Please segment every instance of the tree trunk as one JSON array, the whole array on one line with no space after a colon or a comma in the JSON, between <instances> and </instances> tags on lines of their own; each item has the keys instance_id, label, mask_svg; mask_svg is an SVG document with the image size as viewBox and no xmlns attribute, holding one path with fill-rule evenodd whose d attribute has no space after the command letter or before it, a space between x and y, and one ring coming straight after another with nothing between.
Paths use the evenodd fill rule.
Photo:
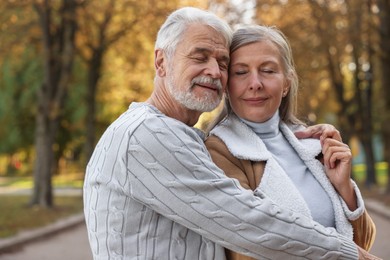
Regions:
<instances>
[{"instance_id":1,"label":"tree trunk","mask_svg":"<svg viewBox=\"0 0 390 260\"><path fill-rule=\"evenodd\" d=\"M358 4L355 2L350 0L345 2L349 12L348 19L349 23L348 38L351 45L353 46L352 51L352 60L356 67L353 73L354 91L354 95L350 106L355 104L357 105L355 111L357 121L356 130L358 137L362 144L365 153L366 175L366 185L369 187L376 184L375 163L374 153L372 139L373 133L372 110L372 90L373 86L370 71L365 71L361 60L364 56L368 56L365 62L369 64L371 70L373 66L372 57L372 52L370 46L371 31L370 26L370 6ZM360 75L366 75L363 79Z\"/></svg>"},{"instance_id":2,"label":"tree trunk","mask_svg":"<svg viewBox=\"0 0 390 260\"><path fill-rule=\"evenodd\" d=\"M364 134L363 138L361 139L362 145L365 153L366 171L366 186L369 188L377 184L376 172L375 167L375 162L373 146L371 136L370 134Z\"/></svg>"},{"instance_id":3,"label":"tree trunk","mask_svg":"<svg viewBox=\"0 0 390 260\"><path fill-rule=\"evenodd\" d=\"M36 117L36 134L35 138L36 158L34 170L34 184L33 193L30 201L30 205L38 205L44 207L53 207L53 196L51 180L56 163L53 149L56 137L59 127L59 122L70 77L72 68L74 53L74 37L76 28L75 13L77 2L76 0L64 0L61 10L59 12L60 24L55 23L51 16L53 11L49 0L34 4L35 8L39 16L43 39L44 81L38 93L38 109Z\"/></svg>"},{"instance_id":4,"label":"tree trunk","mask_svg":"<svg viewBox=\"0 0 390 260\"><path fill-rule=\"evenodd\" d=\"M375 164L376 163L374 153L373 134L374 136L373 115L373 91L374 87L373 78L373 73L375 64L374 61L374 52L373 48L374 44L371 39L372 39L372 18L369 14L368 19L368 25L367 30L368 40L367 47L368 61L370 65L369 69L365 73L365 79L367 86L365 89L359 88L362 95L361 96L363 100L362 114L363 118L362 125L362 140L366 156L366 185L369 189L373 185L377 185L377 178ZM369 11L372 5L369 1L367 7Z\"/></svg>"},{"instance_id":5,"label":"tree trunk","mask_svg":"<svg viewBox=\"0 0 390 260\"><path fill-rule=\"evenodd\" d=\"M359 90L364 93L360 93L363 97L362 107L359 107L361 118L362 116L361 122L362 128L359 132L359 139L361 139L362 145L365 152L366 174L366 186L369 188L374 185L377 185L376 171L375 166L375 161L373 145L372 137L373 135L372 102L372 83L370 79L368 79L366 91Z\"/></svg>"},{"instance_id":6,"label":"tree trunk","mask_svg":"<svg viewBox=\"0 0 390 260\"><path fill-rule=\"evenodd\" d=\"M101 66L104 52L103 48L93 49L93 54L91 59L88 63L88 80L87 85L88 83L87 90L88 88L86 99L87 105L87 109L86 136L85 152L86 154L86 162L88 162L93 152L95 146L96 124L96 104L97 86L101 73Z\"/></svg>"},{"instance_id":7,"label":"tree trunk","mask_svg":"<svg viewBox=\"0 0 390 260\"><path fill-rule=\"evenodd\" d=\"M36 138L35 142L36 150L36 157L34 173L34 184L33 193L30 201L30 205L39 205L45 207L50 207L53 205L53 201L51 179L51 172L53 160L53 155L51 147L52 143L52 133L50 132L48 119L47 113L40 108L36 118ZM38 101L43 102L42 97Z\"/></svg>"},{"instance_id":8,"label":"tree trunk","mask_svg":"<svg viewBox=\"0 0 390 260\"><path fill-rule=\"evenodd\" d=\"M390 0L378 0L377 3L378 4L380 24L379 26L380 40L380 57L382 72L382 88L384 100L384 109L383 113L384 117L382 121L382 134L384 142L384 159L387 163L390 169L390 106ZM387 193L390 193L390 172L389 168L387 172L388 174Z\"/></svg>"}]
</instances>

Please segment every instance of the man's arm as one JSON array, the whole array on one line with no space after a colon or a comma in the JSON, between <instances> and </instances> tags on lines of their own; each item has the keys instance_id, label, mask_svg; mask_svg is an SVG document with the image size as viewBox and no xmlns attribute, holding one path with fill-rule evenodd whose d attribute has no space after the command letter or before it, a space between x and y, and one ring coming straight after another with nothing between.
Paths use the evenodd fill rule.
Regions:
<instances>
[{"instance_id":1,"label":"man's arm","mask_svg":"<svg viewBox=\"0 0 390 260\"><path fill-rule=\"evenodd\" d=\"M242 188L234 181L226 176L211 160L201 139L193 131L178 123L174 126L163 119L154 118L137 128L132 137L127 159L128 167L132 185L131 196L166 217L189 228L203 236L230 249L258 258L269 258L274 259L276 254L282 259L300 259L304 257L316 259L357 259L357 249L355 244L337 233L334 229L326 228L303 216L281 208L266 198L261 198Z\"/></svg>"}]
</instances>

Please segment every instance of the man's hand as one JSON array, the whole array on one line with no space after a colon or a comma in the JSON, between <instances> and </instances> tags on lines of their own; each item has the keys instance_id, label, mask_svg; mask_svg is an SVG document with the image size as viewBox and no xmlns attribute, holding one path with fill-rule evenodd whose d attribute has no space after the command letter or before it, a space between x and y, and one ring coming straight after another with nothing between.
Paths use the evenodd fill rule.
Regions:
<instances>
[{"instance_id":1,"label":"man's hand","mask_svg":"<svg viewBox=\"0 0 390 260\"><path fill-rule=\"evenodd\" d=\"M357 259L362 260L382 260L384 259L375 256L369 253L365 250L361 248L358 245L358 250L359 258Z\"/></svg>"},{"instance_id":2,"label":"man's hand","mask_svg":"<svg viewBox=\"0 0 390 260\"><path fill-rule=\"evenodd\" d=\"M298 139L311 138L315 138L320 139L321 143L321 145L323 145L323 141L327 138L329 138L337 140L341 142L342 142L341 136L339 131L332 125L328 124L318 124L316 125L307 127L306 129L297 131L296 130L295 134Z\"/></svg>"}]
</instances>

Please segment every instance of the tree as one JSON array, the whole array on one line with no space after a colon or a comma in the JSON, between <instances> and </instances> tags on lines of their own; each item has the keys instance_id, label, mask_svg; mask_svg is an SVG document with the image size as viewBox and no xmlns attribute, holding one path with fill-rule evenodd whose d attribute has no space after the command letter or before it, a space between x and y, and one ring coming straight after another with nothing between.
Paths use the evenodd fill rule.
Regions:
<instances>
[{"instance_id":1,"label":"tree","mask_svg":"<svg viewBox=\"0 0 390 260\"><path fill-rule=\"evenodd\" d=\"M39 83L37 75L40 75L41 71L40 64L34 53L34 49L27 47L20 55L21 59L13 59L12 54L5 58L1 68L0 79L1 77L0 88L1 95L0 98L0 125L3 125L0 129L0 138L1 140L0 153L12 154L24 149L30 149L34 141L34 136L31 130L34 124L34 109L35 91L37 90Z\"/></svg>"},{"instance_id":2,"label":"tree","mask_svg":"<svg viewBox=\"0 0 390 260\"><path fill-rule=\"evenodd\" d=\"M96 99L98 91L98 84L104 68L105 56L109 49L119 41L129 34L133 36L127 45L129 47L133 45L140 39L146 28L157 28L155 21L159 21L163 17L176 6L175 1L168 3L163 3L160 1L143 1L125 0L121 1L111 0L103 1L86 1L80 11L80 30L78 36L78 43L77 47L78 53L87 66L87 83L86 102L87 106L86 131L85 153L87 161L92 154L95 145L96 125ZM133 52L133 59L137 57L140 53Z\"/></svg>"},{"instance_id":3,"label":"tree","mask_svg":"<svg viewBox=\"0 0 390 260\"><path fill-rule=\"evenodd\" d=\"M380 37L379 52L381 67L381 79L382 90L384 102L384 111L382 111L383 118L382 121L382 135L384 142L384 158L388 165L388 168L390 168L390 123L389 125L390 117L390 0L378 0L377 4L379 20L379 31ZM387 193L390 193L390 172L388 169L388 174Z\"/></svg>"},{"instance_id":4,"label":"tree","mask_svg":"<svg viewBox=\"0 0 390 260\"><path fill-rule=\"evenodd\" d=\"M369 6L366 1L282 1L267 1L268 4L263 7L259 3L258 8L267 8L265 13L274 15L272 21L269 17L267 21L271 23L276 21L281 30L286 33L292 44L299 70L303 79L303 83L310 92L305 91L303 95L304 99L300 99L300 104L305 102L309 104L308 108L319 111L330 111L332 99L336 101L337 106L334 110L337 114L337 121L329 122L336 124L342 133L344 142L348 143L352 136L357 136L362 143L366 155L367 175L367 185L375 184L375 164L372 143L373 130L372 109L372 96L373 88L371 72L374 66L372 62L372 53L369 40L371 36L369 10ZM305 82L315 83L316 85L309 85Z\"/></svg>"},{"instance_id":5,"label":"tree","mask_svg":"<svg viewBox=\"0 0 390 260\"><path fill-rule=\"evenodd\" d=\"M365 152L366 172L366 186L376 185L375 162L372 139L373 133L372 106L372 98L373 86L371 78L373 66L372 57L373 56L369 42L371 30L370 17L369 18L370 8L366 1L351 1L347 0L336 8L332 8L330 2L326 1L321 4L317 1L308 1L311 5L313 9L313 14L318 26L320 36L324 47L323 50L327 56L328 69L333 88L336 94L337 99L341 107L338 114L341 124L341 129L351 135L356 134L361 142ZM342 45L336 45L334 39L341 40ZM342 67L348 67L350 72L344 72ZM351 80L347 81L345 78L350 74ZM344 51L346 46L348 46L349 53ZM342 25L343 20L345 25Z\"/></svg>"},{"instance_id":6,"label":"tree","mask_svg":"<svg viewBox=\"0 0 390 260\"><path fill-rule=\"evenodd\" d=\"M8 161L11 165L16 155L23 155L23 162L29 162L34 159L31 151L34 141L34 135L32 129L34 129L35 107L35 93L41 81L42 67L40 62L37 56L35 47L37 42L36 24L36 17L29 4L24 2L4 1L0 1L0 80L0 123L2 127L0 127L0 155L13 159ZM29 166L17 169L13 166L8 167L11 171L6 173L19 173L19 169L30 170Z\"/></svg>"},{"instance_id":7,"label":"tree","mask_svg":"<svg viewBox=\"0 0 390 260\"><path fill-rule=\"evenodd\" d=\"M51 177L55 168L54 146L58 132L61 113L66 95L71 74L74 57L75 34L77 26L75 14L79 4L77 0L64 0L60 2L47 0L34 2L34 6L39 18L42 35L42 40L43 50L42 56L44 72L44 80L38 92L38 109L36 117L36 134L35 138L36 158L34 172L34 186L30 204L46 207L51 207L53 204L53 199Z\"/></svg>"}]
</instances>

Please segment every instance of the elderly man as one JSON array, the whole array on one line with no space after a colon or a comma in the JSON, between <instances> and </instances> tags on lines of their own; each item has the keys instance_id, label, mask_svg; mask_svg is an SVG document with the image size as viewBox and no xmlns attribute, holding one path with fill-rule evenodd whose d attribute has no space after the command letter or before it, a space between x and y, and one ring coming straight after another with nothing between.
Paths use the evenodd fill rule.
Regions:
<instances>
[{"instance_id":1,"label":"elderly man","mask_svg":"<svg viewBox=\"0 0 390 260\"><path fill-rule=\"evenodd\" d=\"M227 177L212 161L204 145L202 133L193 127L202 112L213 110L220 102L228 79L229 47L231 40L231 30L226 23L213 14L194 8L187 7L173 12L162 26L157 37L155 52L155 87L151 96L145 103L133 103L106 131L99 142L88 165L84 188L85 213L90 243L95 260L106 259L201 259L212 260L225 259L224 247L260 259L272 259L276 251L279 259L358 259L358 251L355 244L331 229L326 229L309 219L279 207L269 200L242 188L236 181Z\"/></svg>"}]
</instances>

